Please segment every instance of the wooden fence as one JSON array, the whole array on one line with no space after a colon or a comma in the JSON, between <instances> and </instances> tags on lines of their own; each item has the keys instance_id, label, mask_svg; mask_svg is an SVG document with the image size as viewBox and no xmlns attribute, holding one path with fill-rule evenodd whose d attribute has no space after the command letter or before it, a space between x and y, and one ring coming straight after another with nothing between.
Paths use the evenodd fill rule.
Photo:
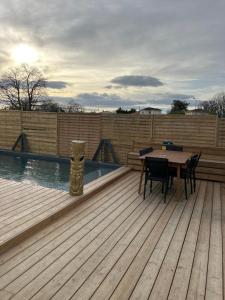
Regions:
<instances>
[{"instance_id":1,"label":"wooden fence","mask_svg":"<svg viewBox=\"0 0 225 300\"><path fill-rule=\"evenodd\" d=\"M76 139L83 140L87 142L86 147L86 155L88 158L92 158L98 146L99 142L101 138L101 119L99 114L85 114L63 113L58 113L58 154L62 156L70 156L71 141Z\"/></svg>"},{"instance_id":2,"label":"wooden fence","mask_svg":"<svg viewBox=\"0 0 225 300\"><path fill-rule=\"evenodd\" d=\"M168 115L146 116L135 114L129 115L107 114L63 113L26 112L10 111L0 111L0 148L11 149L18 136L22 131L26 133L28 138L30 152L66 156L70 155L71 140L76 139L84 140L87 142L86 151L88 158L92 158L101 138L106 138L111 140L120 163L126 163L127 153L133 150L135 141L146 144L155 143L160 143L164 140L171 140L179 144L206 148L209 147L225 148L225 119L219 119L214 116L196 116Z\"/></svg>"}]
</instances>

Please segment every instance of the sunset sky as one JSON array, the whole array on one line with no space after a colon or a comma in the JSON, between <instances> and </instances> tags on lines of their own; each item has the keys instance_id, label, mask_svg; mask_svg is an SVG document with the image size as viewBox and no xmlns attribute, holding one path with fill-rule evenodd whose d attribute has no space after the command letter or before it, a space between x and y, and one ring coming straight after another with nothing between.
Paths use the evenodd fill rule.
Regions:
<instances>
[{"instance_id":1,"label":"sunset sky","mask_svg":"<svg viewBox=\"0 0 225 300\"><path fill-rule=\"evenodd\" d=\"M225 40L224 36L225 26L225 0L198 0L194 1L174 0L106 0L11 0L0 0L0 74L8 68L22 62L33 63L42 69L49 82L49 95L63 104L72 99L86 107L98 107L102 109L110 109L120 107L137 107L152 106L167 109L173 99L188 100L194 107L200 99L209 99L215 94L225 90Z\"/></svg>"}]
</instances>

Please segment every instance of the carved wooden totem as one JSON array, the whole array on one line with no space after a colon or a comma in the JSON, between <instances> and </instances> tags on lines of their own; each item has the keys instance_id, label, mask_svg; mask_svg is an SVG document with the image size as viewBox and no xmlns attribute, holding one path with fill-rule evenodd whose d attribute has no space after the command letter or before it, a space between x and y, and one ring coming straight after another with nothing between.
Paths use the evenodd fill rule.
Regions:
<instances>
[{"instance_id":1,"label":"carved wooden totem","mask_svg":"<svg viewBox=\"0 0 225 300\"><path fill-rule=\"evenodd\" d=\"M71 158L70 177L70 193L72 196L76 196L84 194L83 193L83 187L84 167L85 146L85 141L75 140L73 141L72 142L72 154Z\"/></svg>"}]
</instances>

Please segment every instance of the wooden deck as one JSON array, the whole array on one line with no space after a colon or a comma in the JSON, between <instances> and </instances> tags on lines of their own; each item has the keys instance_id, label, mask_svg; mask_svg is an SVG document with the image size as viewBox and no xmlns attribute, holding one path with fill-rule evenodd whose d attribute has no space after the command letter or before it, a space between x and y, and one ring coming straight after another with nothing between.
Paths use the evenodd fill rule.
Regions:
<instances>
[{"instance_id":1,"label":"wooden deck","mask_svg":"<svg viewBox=\"0 0 225 300\"><path fill-rule=\"evenodd\" d=\"M225 241L225 188L224 184L203 181L198 182L196 193L189 197L188 202L182 197L179 202L175 201L173 189L169 194L165 205L158 185L154 186L153 193L143 200L142 195L138 195L139 173L131 172L86 201L81 203L71 211L40 231L35 233L14 247L1 254L0 259L0 299L57 299L61 300L66 299L154 299L207 299L212 300L223 299L224 291L224 281L225 251L223 245Z\"/></svg>"},{"instance_id":2,"label":"wooden deck","mask_svg":"<svg viewBox=\"0 0 225 300\"><path fill-rule=\"evenodd\" d=\"M35 231L45 226L54 219L67 212L86 199L105 187L119 177L129 171L129 168L123 167L114 171L91 182L84 187L84 195L77 197L72 197L66 191L51 189L35 185L25 184L18 182L0 179L0 253L12 245L13 245Z\"/></svg>"}]
</instances>

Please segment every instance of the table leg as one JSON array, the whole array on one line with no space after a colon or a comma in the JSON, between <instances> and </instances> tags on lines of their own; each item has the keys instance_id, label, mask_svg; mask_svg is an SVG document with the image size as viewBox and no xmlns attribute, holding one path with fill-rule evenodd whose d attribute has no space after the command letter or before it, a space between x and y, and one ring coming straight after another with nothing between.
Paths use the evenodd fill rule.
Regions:
<instances>
[{"instance_id":1,"label":"table leg","mask_svg":"<svg viewBox=\"0 0 225 300\"><path fill-rule=\"evenodd\" d=\"M144 160L141 160L142 164L142 168L140 178L139 186L138 193L140 194L141 193L141 189L143 177L144 171Z\"/></svg>"},{"instance_id":2,"label":"table leg","mask_svg":"<svg viewBox=\"0 0 225 300\"><path fill-rule=\"evenodd\" d=\"M180 181L181 183L180 176L180 168L181 170L179 163L177 166L177 170L176 185L176 200L179 201L180 199Z\"/></svg>"}]
</instances>

